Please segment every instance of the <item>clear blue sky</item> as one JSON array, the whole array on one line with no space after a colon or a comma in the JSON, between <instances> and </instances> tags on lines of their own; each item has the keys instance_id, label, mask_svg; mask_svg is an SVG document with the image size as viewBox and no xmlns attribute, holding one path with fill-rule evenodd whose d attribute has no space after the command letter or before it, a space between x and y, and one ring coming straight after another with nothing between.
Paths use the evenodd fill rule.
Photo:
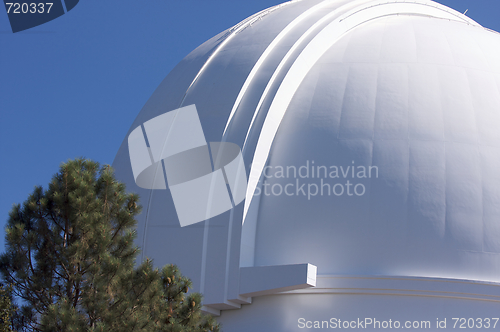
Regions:
<instances>
[{"instance_id":1,"label":"clear blue sky","mask_svg":"<svg viewBox=\"0 0 500 332\"><path fill-rule=\"evenodd\" d=\"M208 39L258 11L282 2L278 0L83 0L67 14L43 25L15 34L11 32L6 12L0 8L0 252L4 247L4 227L13 203L22 203L37 185L46 186L62 161L81 156L93 159L103 164L111 164L120 145L135 117L158 85L174 66L193 49ZM437 0L463 13L468 8L467 15L486 27L500 32L500 0Z\"/></svg>"}]
</instances>

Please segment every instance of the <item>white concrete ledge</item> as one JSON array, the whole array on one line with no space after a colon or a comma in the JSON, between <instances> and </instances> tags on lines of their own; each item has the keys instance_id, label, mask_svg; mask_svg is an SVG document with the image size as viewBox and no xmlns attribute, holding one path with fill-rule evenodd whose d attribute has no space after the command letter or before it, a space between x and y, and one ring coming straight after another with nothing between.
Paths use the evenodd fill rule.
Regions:
<instances>
[{"instance_id":1,"label":"white concrete ledge","mask_svg":"<svg viewBox=\"0 0 500 332\"><path fill-rule=\"evenodd\" d=\"M209 314L215 316L220 316L220 310L212 308L208 306L202 306L201 309L202 313L207 314Z\"/></svg>"},{"instance_id":2,"label":"white concrete ledge","mask_svg":"<svg viewBox=\"0 0 500 332\"><path fill-rule=\"evenodd\" d=\"M316 281L317 267L310 264L298 264L296 265L264 266L260 267L246 267L240 269L240 295L244 297L260 296L274 294L287 291L302 289L316 286Z\"/></svg>"},{"instance_id":3,"label":"white concrete ledge","mask_svg":"<svg viewBox=\"0 0 500 332\"><path fill-rule=\"evenodd\" d=\"M240 309L242 304L231 301L226 300L223 302L214 303L204 302L204 306L209 307L215 310L227 310Z\"/></svg>"},{"instance_id":4,"label":"white concrete ledge","mask_svg":"<svg viewBox=\"0 0 500 332\"><path fill-rule=\"evenodd\" d=\"M418 296L448 298L455 298L486 301L500 302L500 283L486 281L439 278L415 277L393 276L353 276L331 275L318 275L316 288L287 291L286 293L333 294L350 294L383 295Z\"/></svg>"}]
</instances>

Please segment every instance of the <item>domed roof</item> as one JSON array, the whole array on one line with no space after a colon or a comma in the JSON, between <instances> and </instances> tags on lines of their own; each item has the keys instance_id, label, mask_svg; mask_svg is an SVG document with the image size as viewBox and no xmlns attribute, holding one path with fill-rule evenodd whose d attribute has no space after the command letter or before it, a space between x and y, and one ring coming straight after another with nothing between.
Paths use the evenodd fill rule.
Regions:
<instances>
[{"instance_id":1,"label":"domed roof","mask_svg":"<svg viewBox=\"0 0 500 332\"><path fill-rule=\"evenodd\" d=\"M158 115L195 103L207 141L233 142L241 147L249 178L245 202L218 217L181 229L169 190L150 190L137 187L132 174L126 138L113 164L119 177L127 183L128 189L140 193L144 209L139 219L139 240L145 256L154 257L157 264L176 263L208 297L212 296L208 283L211 265L225 271L226 282L232 266L259 266L308 263L316 265L320 274L394 275L457 278L500 281L500 88L500 36L459 13L432 1L374 0L305 0L289 2L260 12L208 41L188 55L164 80L139 114L130 131ZM178 246L189 241L190 250L180 250Z\"/></svg>"}]
</instances>

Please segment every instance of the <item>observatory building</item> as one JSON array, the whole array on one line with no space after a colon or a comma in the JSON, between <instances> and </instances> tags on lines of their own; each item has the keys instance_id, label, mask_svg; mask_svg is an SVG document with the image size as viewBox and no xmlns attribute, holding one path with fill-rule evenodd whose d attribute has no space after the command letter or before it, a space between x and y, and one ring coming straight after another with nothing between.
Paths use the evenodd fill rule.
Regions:
<instances>
[{"instance_id":1,"label":"observatory building","mask_svg":"<svg viewBox=\"0 0 500 332\"><path fill-rule=\"evenodd\" d=\"M193 282L194 290L204 294L204 311L218 316L225 332L269 331L278 332L346 328L407 328L435 330L500 328L500 149L500 35L449 8L429 0L306 0L289 2L261 11L199 46L171 71L142 109L127 134L113 164L118 178L141 197L143 212L138 218L138 241L143 257L151 257L158 266L174 262Z\"/></svg>"}]
</instances>

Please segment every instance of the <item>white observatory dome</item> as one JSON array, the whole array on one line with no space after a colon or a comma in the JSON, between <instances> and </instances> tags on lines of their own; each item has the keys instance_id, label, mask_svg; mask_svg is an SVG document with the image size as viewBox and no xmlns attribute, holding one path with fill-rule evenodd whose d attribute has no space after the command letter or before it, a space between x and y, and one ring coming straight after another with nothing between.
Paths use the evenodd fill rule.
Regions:
<instances>
[{"instance_id":1,"label":"white observatory dome","mask_svg":"<svg viewBox=\"0 0 500 332\"><path fill-rule=\"evenodd\" d=\"M144 209L138 221L138 246L158 265L175 262L193 282L195 290L203 292L205 311L220 315L224 331L300 331L302 322L371 317L396 320L430 320L433 328L447 316L450 329L453 317L493 318L500 304L500 36L450 8L428 0L296 0L262 11L199 46L173 69L142 109L129 132L161 114L195 104L207 142L233 142L241 148L249 180L244 202L224 213L196 224L181 228L161 162L157 163L155 181L163 182L164 189L144 189L136 186L126 137L114 161L117 177L126 182L128 190L140 193Z\"/></svg>"}]
</instances>

